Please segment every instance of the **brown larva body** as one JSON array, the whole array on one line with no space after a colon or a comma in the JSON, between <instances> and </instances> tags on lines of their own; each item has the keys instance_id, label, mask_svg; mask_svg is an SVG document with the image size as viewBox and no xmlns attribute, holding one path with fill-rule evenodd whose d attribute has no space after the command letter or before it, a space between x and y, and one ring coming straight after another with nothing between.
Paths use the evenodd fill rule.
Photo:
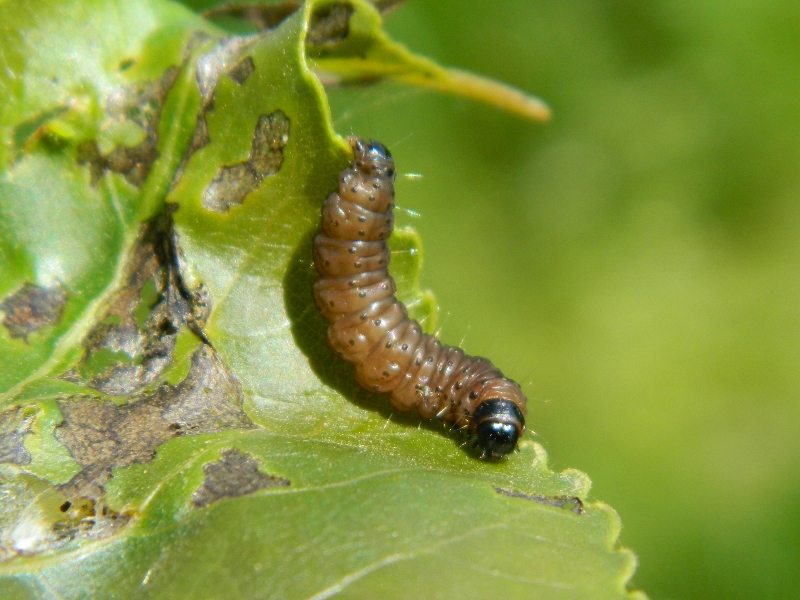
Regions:
<instances>
[{"instance_id":1,"label":"brown larva body","mask_svg":"<svg viewBox=\"0 0 800 600\"><path fill-rule=\"evenodd\" d=\"M394 164L390 154L380 143L349 138L355 155L352 166L341 172L338 191L329 196L323 205L321 232L314 238L314 261L320 276L313 287L316 303L330 324L327 337L329 346L341 357L355 365L357 382L366 389L379 393L389 393L392 406L401 411L415 409L425 418L437 417L454 424L474 437L484 456L497 458L512 450L524 429L526 399L518 385L507 378L487 360L466 355L461 349L443 345L434 337L424 333L418 322L410 319L404 306L395 297L395 284L388 272L389 250L386 241L392 231L394 200Z\"/></svg>"}]
</instances>

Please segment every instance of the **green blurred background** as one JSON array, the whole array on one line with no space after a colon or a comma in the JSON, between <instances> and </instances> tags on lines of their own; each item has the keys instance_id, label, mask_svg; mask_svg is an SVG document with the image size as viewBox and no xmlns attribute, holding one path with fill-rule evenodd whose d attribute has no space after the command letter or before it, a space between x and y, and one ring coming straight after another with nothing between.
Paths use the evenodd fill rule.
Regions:
<instances>
[{"instance_id":1,"label":"green blurred background","mask_svg":"<svg viewBox=\"0 0 800 600\"><path fill-rule=\"evenodd\" d=\"M594 481L593 497L609 503L622 515L622 543L636 551L641 564L632 582L655 599L800 598L800 204L800 4L797 0L721 1L411 0L387 19L388 32L414 50L451 65L488 75L542 96L555 114L549 126L531 124L474 102L392 85L332 92L332 106L338 132L375 137L391 146L401 173L420 173L422 178L399 178L398 204L422 215L400 218L420 230L425 244L424 284L435 292L442 308L442 339L490 358L523 384L530 397L530 423L549 452L553 467L584 469Z\"/></svg>"}]
</instances>

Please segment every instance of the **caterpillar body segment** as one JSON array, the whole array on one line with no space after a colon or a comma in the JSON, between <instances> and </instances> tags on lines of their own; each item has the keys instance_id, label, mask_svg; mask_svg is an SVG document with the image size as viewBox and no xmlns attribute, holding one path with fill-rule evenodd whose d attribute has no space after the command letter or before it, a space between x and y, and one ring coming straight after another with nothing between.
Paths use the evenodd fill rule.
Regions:
<instances>
[{"instance_id":1,"label":"caterpillar body segment","mask_svg":"<svg viewBox=\"0 0 800 600\"><path fill-rule=\"evenodd\" d=\"M349 138L355 160L340 174L338 190L330 195L323 204L321 230L314 240L314 263L320 276L314 286L315 300L324 317L329 321L328 344L337 355L355 365L356 380L362 387L377 393L389 393L392 406L401 411L417 410L422 417L444 419L468 434L486 458L500 458L514 449L525 428L526 399L517 383L507 378L487 359L466 355L461 349L441 344L435 337L424 333L419 323L409 318L404 305L395 298L396 286L388 271L390 255L386 241L393 229L394 187L394 161L386 148L378 142Z\"/></svg>"}]
</instances>

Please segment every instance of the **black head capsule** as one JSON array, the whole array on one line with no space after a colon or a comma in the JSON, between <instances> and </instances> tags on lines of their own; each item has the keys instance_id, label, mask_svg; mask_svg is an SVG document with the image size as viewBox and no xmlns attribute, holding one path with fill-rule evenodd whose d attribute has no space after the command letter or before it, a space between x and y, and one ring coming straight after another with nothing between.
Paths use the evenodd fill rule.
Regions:
<instances>
[{"instance_id":1,"label":"black head capsule","mask_svg":"<svg viewBox=\"0 0 800 600\"><path fill-rule=\"evenodd\" d=\"M481 403L476 409L472 416L476 445L482 450L484 455L494 459L499 458L513 451L524 428L524 418L518 407L511 401L499 399L491 399Z\"/></svg>"},{"instance_id":2,"label":"black head capsule","mask_svg":"<svg viewBox=\"0 0 800 600\"><path fill-rule=\"evenodd\" d=\"M358 165L361 170L366 173L370 173L381 174L391 178L394 178L394 162L391 154L387 148L382 144L374 140L370 140L367 142L355 137L347 138L354 152L354 164Z\"/></svg>"}]
</instances>

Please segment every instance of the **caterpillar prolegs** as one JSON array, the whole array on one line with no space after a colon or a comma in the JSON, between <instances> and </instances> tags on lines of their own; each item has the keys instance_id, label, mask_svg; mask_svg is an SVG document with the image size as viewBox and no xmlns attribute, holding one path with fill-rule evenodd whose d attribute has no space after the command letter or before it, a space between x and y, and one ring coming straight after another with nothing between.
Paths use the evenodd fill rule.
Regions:
<instances>
[{"instance_id":1,"label":"caterpillar prolegs","mask_svg":"<svg viewBox=\"0 0 800 600\"><path fill-rule=\"evenodd\" d=\"M393 229L394 187L394 162L388 150L381 143L350 137L349 141L354 154L352 165L340 173L338 191L331 194L323 204L321 230L314 239L314 260L319 276L314 286L315 301L329 324L327 340L332 350L342 358L355 365L356 380L363 388L378 393L389 393L392 406L401 411L416 409L422 417L444 419L468 434L486 458L499 458L513 450L524 429L526 399L517 383L507 378L486 359L468 356L459 348L443 345L433 336L424 333L419 323L409 318L403 304L395 298L395 284L388 272L389 252L386 241Z\"/></svg>"}]
</instances>

